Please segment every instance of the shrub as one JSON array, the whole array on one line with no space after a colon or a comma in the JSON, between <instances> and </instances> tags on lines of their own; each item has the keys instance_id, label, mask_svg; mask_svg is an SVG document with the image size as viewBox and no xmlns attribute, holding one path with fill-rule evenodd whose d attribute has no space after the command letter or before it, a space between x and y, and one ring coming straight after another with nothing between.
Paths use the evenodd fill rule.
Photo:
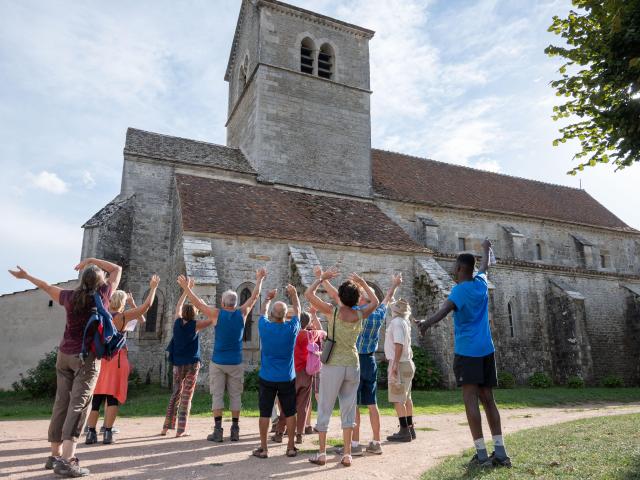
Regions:
<instances>
[{"instance_id":1,"label":"shrub","mask_svg":"<svg viewBox=\"0 0 640 480\"><path fill-rule=\"evenodd\" d=\"M386 388L388 381L388 362L385 360L380 360L378 364L377 376L378 388Z\"/></svg>"},{"instance_id":2,"label":"shrub","mask_svg":"<svg viewBox=\"0 0 640 480\"><path fill-rule=\"evenodd\" d=\"M585 383L583 379L579 376L572 376L567 379L567 386L570 388L583 388L585 387Z\"/></svg>"},{"instance_id":3,"label":"shrub","mask_svg":"<svg viewBox=\"0 0 640 480\"><path fill-rule=\"evenodd\" d=\"M509 372L505 371L498 372L498 388L505 389L513 389L516 384L516 380L514 375Z\"/></svg>"},{"instance_id":4,"label":"shrub","mask_svg":"<svg viewBox=\"0 0 640 480\"><path fill-rule=\"evenodd\" d=\"M550 377L546 373L542 372L537 372L528 378L528 382L529 386L533 388L548 388L552 387L553 383Z\"/></svg>"},{"instance_id":5,"label":"shrub","mask_svg":"<svg viewBox=\"0 0 640 480\"><path fill-rule=\"evenodd\" d=\"M608 375L603 378L601 383L603 387L612 388L619 388L624 386L624 382L623 381L619 376L611 374L612 375Z\"/></svg>"},{"instance_id":6,"label":"shrub","mask_svg":"<svg viewBox=\"0 0 640 480\"><path fill-rule=\"evenodd\" d=\"M250 371L246 371L244 375L244 390L254 391L258 391L259 385L259 369L255 369Z\"/></svg>"},{"instance_id":7,"label":"shrub","mask_svg":"<svg viewBox=\"0 0 640 480\"><path fill-rule=\"evenodd\" d=\"M413 360L415 364L416 370L413 382L413 387L417 389L434 389L440 386L441 382L441 375L439 370L435 365L425 349L418 347L413 347Z\"/></svg>"},{"instance_id":8,"label":"shrub","mask_svg":"<svg viewBox=\"0 0 640 480\"><path fill-rule=\"evenodd\" d=\"M46 354L38 363L35 367L28 370L25 375L20 374L20 380L12 384L14 391L22 391L27 393L34 398L50 398L55 396L57 382L56 377L56 368L57 348Z\"/></svg>"},{"instance_id":9,"label":"shrub","mask_svg":"<svg viewBox=\"0 0 640 480\"><path fill-rule=\"evenodd\" d=\"M137 369L134 368L130 373L129 377L128 378L128 388L130 389L138 387L143 383L140 375Z\"/></svg>"}]
</instances>

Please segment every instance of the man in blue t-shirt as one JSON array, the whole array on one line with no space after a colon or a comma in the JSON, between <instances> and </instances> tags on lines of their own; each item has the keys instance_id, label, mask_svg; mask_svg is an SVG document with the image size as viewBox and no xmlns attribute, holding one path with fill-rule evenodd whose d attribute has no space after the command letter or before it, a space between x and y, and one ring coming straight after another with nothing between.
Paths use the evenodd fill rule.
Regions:
<instances>
[{"instance_id":1,"label":"man in blue t-shirt","mask_svg":"<svg viewBox=\"0 0 640 480\"><path fill-rule=\"evenodd\" d=\"M286 453L287 457L295 457L298 451L294 445L296 426L296 388L295 384L296 374L294 364L294 350L296 339L301 327L299 316L300 312L300 303L295 287L289 284L286 288L292 307L292 316L290 320L286 320L289 310L286 303L281 301L276 302L270 312L270 318L266 317L271 303L277 294L277 290L269 291L262 306L259 322L259 331L261 342L261 365L259 375L259 403L260 417L259 422L260 440L261 446L253 451L253 455L259 458L267 458L268 454L267 437L271 415L276 397L279 399L281 409L286 419L286 424L288 435L288 444Z\"/></svg>"},{"instance_id":2,"label":"man in blue t-shirt","mask_svg":"<svg viewBox=\"0 0 640 480\"><path fill-rule=\"evenodd\" d=\"M457 383L462 389L467 418L477 452L471 460L472 465L483 467L498 466L511 466L510 460L506 453L502 436L500 415L494 399L492 389L497 386L497 376L494 353L488 315L489 298L488 294L487 273L489 265L490 240L485 240L482 245L483 249L483 257L476 276L474 272L476 260L473 254L461 253L457 258L454 275L457 285L453 288L449 297L435 314L426 320L417 322L423 334L428 328L442 320L452 311L454 312L454 354L454 371ZM483 406L493 436L495 452L488 456L483 436L479 401Z\"/></svg>"}]
</instances>

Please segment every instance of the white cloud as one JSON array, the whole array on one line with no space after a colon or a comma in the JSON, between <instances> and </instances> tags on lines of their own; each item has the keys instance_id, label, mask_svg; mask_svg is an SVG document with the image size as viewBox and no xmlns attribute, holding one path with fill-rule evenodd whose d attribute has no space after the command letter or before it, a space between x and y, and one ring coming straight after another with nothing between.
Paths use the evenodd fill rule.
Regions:
<instances>
[{"instance_id":1,"label":"white cloud","mask_svg":"<svg viewBox=\"0 0 640 480\"><path fill-rule=\"evenodd\" d=\"M92 175L89 171L84 171L82 175L82 182L87 189L91 189L96 185L96 181L94 179Z\"/></svg>"},{"instance_id":2,"label":"white cloud","mask_svg":"<svg viewBox=\"0 0 640 480\"><path fill-rule=\"evenodd\" d=\"M474 162L470 165L471 167L496 173L499 173L501 170L500 164L495 160L485 159L481 159Z\"/></svg>"},{"instance_id":3,"label":"white cloud","mask_svg":"<svg viewBox=\"0 0 640 480\"><path fill-rule=\"evenodd\" d=\"M32 185L39 189L55 194L62 194L68 192L68 186L57 174L46 171L42 171L37 174L30 173L27 175Z\"/></svg>"}]
</instances>

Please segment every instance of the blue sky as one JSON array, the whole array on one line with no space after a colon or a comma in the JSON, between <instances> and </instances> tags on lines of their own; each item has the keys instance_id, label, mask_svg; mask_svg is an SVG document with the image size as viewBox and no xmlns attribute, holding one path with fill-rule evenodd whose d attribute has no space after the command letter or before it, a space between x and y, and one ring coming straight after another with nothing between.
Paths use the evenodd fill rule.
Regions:
<instances>
[{"instance_id":1,"label":"blue sky","mask_svg":"<svg viewBox=\"0 0 640 480\"><path fill-rule=\"evenodd\" d=\"M131 127L224 144L227 88L223 78L239 6L238 0L164 1L13 1L0 2L0 163L0 264L8 268L18 263L51 282L74 278L73 265L79 258L82 235L81 225L119 192L125 131ZM584 188L627 223L640 229L640 217L633 194L640 177L638 166L615 174L609 166L590 169L579 177L568 177L574 146L551 147L558 125L551 120L551 108L557 100L548 83L557 76L558 61L545 57L543 48L557 39L545 31L553 15L568 11L570 0L291 0L294 4L376 30L372 45L372 146L544 181ZM0 294L28 287L4 274L0 276Z\"/></svg>"}]
</instances>

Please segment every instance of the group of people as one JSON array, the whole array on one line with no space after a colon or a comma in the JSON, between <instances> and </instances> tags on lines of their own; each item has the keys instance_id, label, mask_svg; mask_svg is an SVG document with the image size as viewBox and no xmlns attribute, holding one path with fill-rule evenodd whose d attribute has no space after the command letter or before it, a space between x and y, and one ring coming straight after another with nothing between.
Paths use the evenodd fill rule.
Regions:
<instances>
[{"instance_id":1,"label":"group of people","mask_svg":"<svg viewBox=\"0 0 640 480\"><path fill-rule=\"evenodd\" d=\"M336 268L322 269L314 268L315 280L304 293L310 307L303 313L295 286L286 285L287 302L278 299L278 289L268 291L262 303L258 327L261 340L261 362L259 374L260 444L251 454L258 458L269 457L268 429L276 404L281 414L272 440L280 443L286 430L288 438L286 456L295 457L304 434L318 433L320 450L308 459L312 464L325 465L327 458L327 431L335 402L338 398L344 446L338 450L342 466L351 466L354 456L382 453L379 411L377 405L377 352L381 328L386 325L384 352L388 365L388 400L394 405L401 427L386 439L390 442L410 442L416 438L411 391L415 368L411 343L411 308L406 300L395 300L395 293L402 283L402 275L392 275L390 288L381 301L368 283L354 272L337 288L330 282L340 274ZM95 294L108 306L117 330L123 331L130 320L144 321L144 315L154 301L160 279L153 274L145 303L138 307L130 294L118 289L122 267L103 260L88 257L75 267L82 272L76 290L63 290L34 277L19 267L10 274L33 283L66 309L67 320L56 363L57 389L48 435L52 450L44 467L66 477L88 476L89 470L80 466L74 451L88 415L87 444L98 442L96 428L101 404L106 403L103 443L113 443L113 426L119 407L126 399L129 370L126 347L111 358L98 360L91 350L86 358L80 355L83 350L84 328L95 306ZM262 267L256 271L256 284L250 297L240 306L235 291L223 292L219 307L208 304L194 292L194 280L180 275L176 281L183 291L176 306L172 337L167 348L173 368L173 386L161 435L173 429L177 437L188 435L188 420L201 362L199 333L211 326L215 331L209 378L214 425L207 441L224 442L222 419L226 391L232 418L229 440L240 440L239 421L244 378L242 339L246 320L259 298L268 272ZM491 391L497 384L493 342L489 326L487 274L490 243L485 240L483 260L475 274L476 258L470 254L458 255L454 273L457 284L438 312L426 320L415 321L421 333L453 312L455 332L454 374L461 390L476 451L471 464L482 467L511 466L502 437L500 416ZM365 448L360 442L360 407L367 407L373 436ZM482 430L479 402L484 408L494 440L495 452L488 456ZM313 391L317 392L317 421L314 429L308 426ZM327 292L328 302L317 294L320 286ZM318 314L328 319L326 331L322 328Z\"/></svg>"}]
</instances>

